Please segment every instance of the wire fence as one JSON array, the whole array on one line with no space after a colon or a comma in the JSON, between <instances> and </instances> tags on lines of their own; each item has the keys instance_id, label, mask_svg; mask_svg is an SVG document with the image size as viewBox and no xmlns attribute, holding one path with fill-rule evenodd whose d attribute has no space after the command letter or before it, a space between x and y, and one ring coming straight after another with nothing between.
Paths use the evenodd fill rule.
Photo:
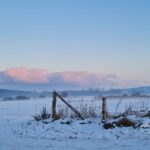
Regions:
<instances>
[{"instance_id":1,"label":"wire fence","mask_svg":"<svg viewBox=\"0 0 150 150\"><path fill-rule=\"evenodd\" d=\"M143 112L150 111L150 97L146 96L133 97L110 96L112 97L107 97L106 102L106 106L107 112L111 115L115 115L127 112L128 110L131 113ZM102 97L92 96L82 96L78 97L70 97L66 98L66 101L76 108L84 116L101 116L102 114ZM66 113L71 114L72 114L71 110L70 110L60 101L58 101L57 109L60 110L61 113L63 109Z\"/></svg>"}]
</instances>

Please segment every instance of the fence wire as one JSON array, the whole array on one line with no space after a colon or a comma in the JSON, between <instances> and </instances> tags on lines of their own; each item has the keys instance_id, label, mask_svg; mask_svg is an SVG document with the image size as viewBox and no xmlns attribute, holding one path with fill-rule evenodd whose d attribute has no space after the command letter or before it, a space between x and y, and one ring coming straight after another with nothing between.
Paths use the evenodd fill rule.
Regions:
<instances>
[{"instance_id":1,"label":"fence wire","mask_svg":"<svg viewBox=\"0 0 150 150\"><path fill-rule=\"evenodd\" d=\"M149 111L150 109L150 97L107 97L106 102L106 104L107 110L110 115L119 114L123 113L130 110L132 112L136 112ZM66 98L66 101L72 105L74 107L82 114L85 116L89 115L90 116L101 116L102 108L102 99L101 97L91 96L81 96L79 97L70 97ZM61 102L61 101L57 100L57 110L61 112L62 111L64 111L69 114L73 113Z\"/></svg>"}]
</instances>

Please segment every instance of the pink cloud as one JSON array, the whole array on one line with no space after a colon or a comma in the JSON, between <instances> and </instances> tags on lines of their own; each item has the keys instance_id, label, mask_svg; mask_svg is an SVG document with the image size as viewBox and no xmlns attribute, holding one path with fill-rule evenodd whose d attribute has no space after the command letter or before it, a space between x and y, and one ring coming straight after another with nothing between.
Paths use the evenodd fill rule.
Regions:
<instances>
[{"instance_id":1,"label":"pink cloud","mask_svg":"<svg viewBox=\"0 0 150 150\"><path fill-rule=\"evenodd\" d=\"M68 72L63 72L59 73L62 77L65 82L73 82L81 86L82 87L97 87L101 84L99 84L102 80L104 77L105 76L100 73L92 73L85 71L66 71Z\"/></svg>"},{"instance_id":2,"label":"pink cloud","mask_svg":"<svg viewBox=\"0 0 150 150\"><path fill-rule=\"evenodd\" d=\"M113 74L105 75L101 73L94 73L83 71L73 71L53 72L48 72L47 70L39 69L16 68L10 68L3 72L0 72L0 82L4 84L7 83L24 84L39 84L57 87L72 87L87 88L91 87L96 88L118 88L122 87L124 88L128 87L132 87L140 85L139 82L124 80L120 79L120 78Z\"/></svg>"},{"instance_id":3,"label":"pink cloud","mask_svg":"<svg viewBox=\"0 0 150 150\"><path fill-rule=\"evenodd\" d=\"M46 70L38 69L34 69L18 68L10 68L12 69L7 69L5 73L7 73L5 74L15 79L16 80L28 83L44 83L48 82L48 72Z\"/></svg>"}]
</instances>

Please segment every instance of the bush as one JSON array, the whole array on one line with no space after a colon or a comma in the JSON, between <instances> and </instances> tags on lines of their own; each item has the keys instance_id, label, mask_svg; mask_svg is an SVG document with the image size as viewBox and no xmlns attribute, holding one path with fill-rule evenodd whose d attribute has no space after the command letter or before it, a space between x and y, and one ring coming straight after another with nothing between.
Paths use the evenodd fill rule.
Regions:
<instances>
[{"instance_id":1,"label":"bush","mask_svg":"<svg viewBox=\"0 0 150 150\"><path fill-rule=\"evenodd\" d=\"M12 97L6 97L2 99L5 101L14 100L14 98Z\"/></svg>"},{"instance_id":2,"label":"bush","mask_svg":"<svg viewBox=\"0 0 150 150\"><path fill-rule=\"evenodd\" d=\"M134 127L135 125L135 123L127 118L123 118L121 119L117 121L119 122L114 123L117 125L115 126L122 127L132 127L130 126Z\"/></svg>"},{"instance_id":3,"label":"bush","mask_svg":"<svg viewBox=\"0 0 150 150\"><path fill-rule=\"evenodd\" d=\"M104 123L103 127L106 129L111 129L117 127L135 127L135 122L134 122L129 119L125 117L123 118L122 118L116 121L114 121L111 123Z\"/></svg>"},{"instance_id":4,"label":"bush","mask_svg":"<svg viewBox=\"0 0 150 150\"><path fill-rule=\"evenodd\" d=\"M18 100L26 100L31 99L29 97L25 96L16 96L15 99Z\"/></svg>"}]
</instances>

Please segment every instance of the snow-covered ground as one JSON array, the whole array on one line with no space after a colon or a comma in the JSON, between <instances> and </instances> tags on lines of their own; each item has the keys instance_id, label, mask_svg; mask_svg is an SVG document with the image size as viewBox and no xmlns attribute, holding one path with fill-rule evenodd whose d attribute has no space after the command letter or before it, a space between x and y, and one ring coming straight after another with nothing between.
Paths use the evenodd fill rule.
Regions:
<instances>
[{"instance_id":1,"label":"snow-covered ground","mask_svg":"<svg viewBox=\"0 0 150 150\"><path fill-rule=\"evenodd\" d=\"M66 119L64 120L58 120L54 122L50 122L50 119L46 122L38 122L34 121L32 116L41 112L43 106L46 106L49 111L51 111L51 101L50 97L45 99L37 99L17 101L0 101L0 150L63 150L61 149L70 150L101 150L105 149L110 150L132 150L130 149L138 150L142 150L149 149L150 145L150 130L149 126L145 126L146 128L141 128L133 129L132 127L126 128L119 128L104 130L100 118L95 119L75 120ZM108 110L113 113L123 111L128 105L132 105L136 109L150 109L150 103L149 99L137 99L135 100L131 99L120 101L120 99L107 100ZM73 101L71 105L80 105L80 103L75 101L78 100L90 104L92 99L92 103L100 112L101 105L101 101L96 98L92 97L79 97L77 98L69 98L68 101ZM149 125L150 121L149 117L144 119L145 125ZM69 121L68 125L65 123Z\"/></svg>"}]
</instances>

